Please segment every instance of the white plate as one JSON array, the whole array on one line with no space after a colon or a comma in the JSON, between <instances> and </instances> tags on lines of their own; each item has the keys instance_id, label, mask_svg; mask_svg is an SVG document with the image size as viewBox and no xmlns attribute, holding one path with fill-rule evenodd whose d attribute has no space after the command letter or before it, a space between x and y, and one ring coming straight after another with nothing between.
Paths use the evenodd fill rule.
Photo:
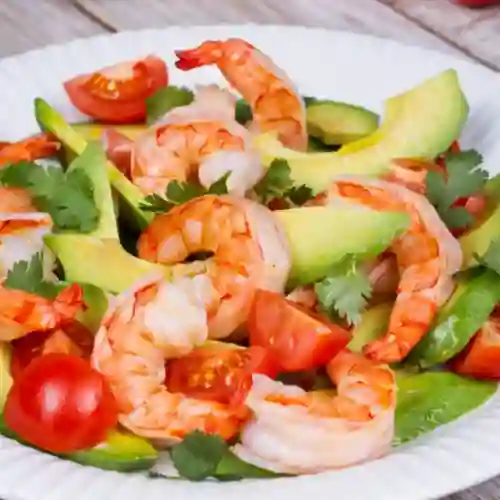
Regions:
<instances>
[{"instance_id":1,"label":"white plate","mask_svg":"<svg viewBox=\"0 0 500 500\"><path fill-rule=\"evenodd\" d=\"M174 49L192 47L204 40L235 36L247 39L266 52L289 73L303 94L328 97L364 105L379 111L384 98L413 86L427 77L450 67L457 69L472 110L463 140L465 146L474 146L484 154L487 166L494 172L500 170L500 103L498 92L500 77L488 69L442 54L404 46L390 41L345 33L300 28L248 26L238 26L182 28L124 33L87 39L32 52L0 62L0 93L2 100L0 115L0 138L4 140L20 138L37 130L32 108L32 98L42 96L73 120L80 117L66 99L61 82L72 76L129 58L155 53L172 62ZM85 500L166 500L219 500L224 497L242 500L261 500L287 498L345 498L351 500L424 500L436 498L468 487L500 473L500 394L480 409L374 462L340 471L291 479L257 480L234 483L193 483L160 479L150 480L139 474L120 474L81 466L40 453L0 437L0 497L6 500ZM175 84L224 83L217 71L210 67L182 74L171 64L171 82Z\"/></svg>"}]
</instances>

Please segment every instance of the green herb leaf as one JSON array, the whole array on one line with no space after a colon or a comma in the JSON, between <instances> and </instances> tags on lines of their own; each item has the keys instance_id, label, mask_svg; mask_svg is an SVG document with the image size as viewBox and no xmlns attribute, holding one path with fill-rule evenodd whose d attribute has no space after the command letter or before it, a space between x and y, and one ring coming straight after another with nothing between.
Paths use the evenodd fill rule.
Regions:
<instances>
[{"instance_id":1,"label":"green herb leaf","mask_svg":"<svg viewBox=\"0 0 500 500\"><path fill-rule=\"evenodd\" d=\"M147 123L151 124L164 116L169 111L174 108L190 104L194 99L194 95L192 91L184 87L168 86L159 89L155 94L146 100L147 119Z\"/></svg>"},{"instance_id":2,"label":"green herb leaf","mask_svg":"<svg viewBox=\"0 0 500 500\"><path fill-rule=\"evenodd\" d=\"M173 462L180 475L188 479L195 481L199 481L214 475L227 447L226 443L221 437L214 435L207 435L198 431L194 431L186 436L181 443L171 448L170 455Z\"/></svg>"},{"instance_id":3,"label":"green herb leaf","mask_svg":"<svg viewBox=\"0 0 500 500\"><path fill-rule=\"evenodd\" d=\"M239 99L236 103L235 108L235 118L237 122L243 125L249 122L253 119L253 114L251 108L247 102L243 99Z\"/></svg>"},{"instance_id":4,"label":"green herb leaf","mask_svg":"<svg viewBox=\"0 0 500 500\"><path fill-rule=\"evenodd\" d=\"M4 168L0 172L0 182L3 186L24 188L29 191L38 210L49 213L57 230L68 230L86 233L95 229L98 225L100 214L94 199L94 190L91 180L85 172L80 169L64 172L56 167L43 168L33 162L22 161Z\"/></svg>"},{"instance_id":5,"label":"green herb leaf","mask_svg":"<svg viewBox=\"0 0 500 500\"><path fill-rule=\"evenodd\" d=\"M296 187L294 186L285 193L285 197L289 199L294 205L299 206L304 205L308 201L315 197L314 196L313 190L309 187L305 185L303 185Z\"/></svg>"},{"instance_id":6,"label":"green herb leaf","mask_svg":"<svg viewBox=\"0 0 500 500\"><path fill-rule=\"evenodd\" d=\"M183 204L195 198L208 194L213 194L220 195L228 193L227 180L230 175L229 171L207 189L201 186L194 184L177 181L171 181L166 187L165 197L155 194L145 197L139 208L143 210L158 213L165 213L172 209L174 206Z\"/></svg>"},{"instance_id":7,"label":"green herb leaf","mask_svg":"<svg viewBox=\"0 0 500 500\"><path fill-rule=\"evenodd\" d=\"M315 284L315 290L320 304L325 313L334 318L337 314L351 324L357 324L361 318L361 313L365 309L368 299L371 297L372 289L370 282L367 276L359 267L354 257L349 256L343 261L336 265L323 280Z\"/></svg>"},{"instance_id":8,"label":"green herb leaf","mask_svg":"<svg viewBox=\"0 0 500 500\"><path fill-rule=\"evenodd\" d=\"M265 470L243 461L231 452L226 442L218 436L205 434L199 431L194 431L186 436L182 442L170 449L170 456L180 476L193 481L200 481L210 477L225 481L239 480L245 478L266 478L283 476L270 471Z\"/></svg>"},{"instance_id":9,"label":"green herb leaf","mask_svg":"<svg viewBox=\"0 0 500 500\"><path fill-rule=\"evenodd\" d=\"M21 290L51 299L57 295L59 288L56 284L44 280L43 271L43 259L42 255L38 253L29 261L20 261L16 263L8 273L6 279L2 285L7 288Z\"/></svg>"},{"instance_id":10,"label":"green herb leaf","mask_svg":"<svg viewBox=\"0 0 500 500\"><path fill-rule=\"evenodd\" d=\"M262 179L258 182L254 188L255 192L260 199L261 203L266 204L273 199L278 198L282 198L287 191L293 187L293 184L290 175L290 168L286 159L278 158L273 160Z\"/></svg>"},{"instance_id":11,"label":"green herb leaf","mask_svg":"<svg viewBox=\"0 0 500 500\"><path fill-rule=\"evenodd\" d=\"M492 241L484 255L482 257L477 254L474 254L475 259L479 262L479 264L491 270L500 275L500 239L495 239L497 240Z\"/></svg>"},{"instance_id":12,"label":"green herb leaf","mask_svg":"<svg viewBox=\"0 0 500 500\"><path fill-rule=\"evenodd\" d=\"M426 194L428 199L436 208L443 221L451 228L461 228L470 226L475 220L465 208L452 206L458 199L469 196L483 189L488 179L488 172L481 168L482 157L476 150L465 150L460 152L448 152L444 158L447 172L447 178L438 172L432 171L428 172L426 179Z\"/></svg>"}]
</instances>

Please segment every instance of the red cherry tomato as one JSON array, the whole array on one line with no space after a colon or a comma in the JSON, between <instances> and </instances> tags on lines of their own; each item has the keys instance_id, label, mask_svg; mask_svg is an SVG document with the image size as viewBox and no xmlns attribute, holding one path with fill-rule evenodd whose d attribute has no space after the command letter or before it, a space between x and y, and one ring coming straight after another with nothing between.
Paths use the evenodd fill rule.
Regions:
<instances>
[{"instance_id":1,"label":"red cherry tomato","mask_svg":"<svg viewBox=\"0 0 500 500\"><path fill-rule=\"evenodd\" d=\"M223 404L239 405L243 403L252 384L252 373L261 373L274 377L277 373L276 366L265 349L258 347L244 348L240 349L226 348L199 347L184 357L173 360L168 363L165 382L169 391L181 393L194 398L219 402Z\"/></svg>"},{"instance_id":2,"label":"red cherry tomato","mask_svg":"<svg viewBox=\"0 0 500 500\"><path fill-rule=\"evenodd\" d=\"M117 404L105 378L99 373L92 369L88 362L76 356L52 353L39 357L32 362L15 381L8 395L4 412L4 418L7 426L25 441L41 449L55 453L70 453L91 448L104 441L108 433L117 425Z\"/></svg>"},{"instance_id":3,"label":"red cherry tomato","mask_svg":"<svg viewBox=\"0 0 500 500\"><path fill-rule=\"evenodd\" d=\"M27 366L36 358L45 354L54 353L70 354L75 355L84 359L89 359L93 348L94 338L93 334L85 327L80 323L75 320L70 323L65 324L63 328L47 332L37 332L31 333L12 342L11 371L12 376L15 380Z\"/></svg>"},{"instance_id":4,"label":"red cherry tomato","mask_svg":"<svg viewBox=\"0 0 500 500\"><path fill-rule=\"evenodd\" d=\"M131 178L130 172L131 170L131 158L134 141L112 128L108 128L102 133L102 138L108 159L128 178Z\"/></svg>"},{"instance_id":5,"label":"red cherry tomato","mask_svg":"<svg viewBox=\"0 0 500 500\"><path fill-rule=\"evenodd\" d=\"M459 374L484 379L500 380L500 317L496 317L492 316L483 326L469 343L465 350L463 351L449 363L451 370Z\"/></svg>"},{"instance_id":6,"label":"red cherry tomato","mask_svg":"<svg viewBox=\"0 0 500 500\"><path fill-rule=\"evenodd\" d=\"M57 153L61 146L59 142L49 134L43 133L18 142L10 143L0 143L0 166L21 161L32 161L38 159L45 158L53 156Z\"/></svg>"},{"instance_id":7,"label":"red cherry tomato","mask_svg":"<svg viewBox=\"0 0 500 500\"><path fill-rule=\"evenodd\" d=\"M279 294L258 289L249 316L249 326L250 342L252 346L262 346L269 350L275 357L284 371L297 371L308 370L325 364L347 345L351 337L349 332L337 325L328 322L321 316L310 312Z\"/></svg>"},{"instance_id":8,"label":"red cherry tomato","mask_svg":"<svg viewBox=\"0 0 500 500\"><path fill-rule=\"evenodd\" d=\"M168 85L168 74L165 62L157 57L151 55L141 60L125 62L104 68L97 72L78 76L64 83L65 89L73 105L83 113L97 120L110 123L129 123L143 121L146 116L146 105L145 100L152 95L160 88Z\"/></svg>"}]
</instances>

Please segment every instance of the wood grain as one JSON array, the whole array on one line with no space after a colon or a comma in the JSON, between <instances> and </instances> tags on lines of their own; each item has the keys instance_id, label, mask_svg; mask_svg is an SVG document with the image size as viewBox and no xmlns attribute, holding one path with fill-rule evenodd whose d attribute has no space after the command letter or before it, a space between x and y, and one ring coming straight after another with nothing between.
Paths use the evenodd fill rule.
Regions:
<instances>
[{"instance_id":1,"label":"wood grain","mask_svg":"<svg viewBox=\"0 0 500 500\"><path fill-rule=\"evenodd\" d=\"M254 2L239 0L81 0L75 0L78 4L106 24L114 27L119 30L164 27L175 24L180 25L231 23L295 24L309 26L343 29L393 38L409 44L415 44L462 56L462 52L452 47L446 42L409 21L388 7L373 0L262 0Z\"/></svg>"},{"instance_id":2,"label":"wood grain","mask_svg":"<svg viewBox=\"0 0 500 500\"><path fill-rule=\"evenodd\" d=\"M496 70L500 69L500 6L495 6L483 9L467 9L456 5L449 0L378 0L391 7L408 18L424 26L435 34L450 41L455 47L459 48L471 56L479 60L484 64Z\"/></svg>"},{"instance_id":3,"label":"wood grain","mask_svg":"<svg viewBox=\"0 0 500 500\"><path fill-rule=\"evenodd\" d=\"M0 57L8 56L48 44L68 41L74 38L88 36L105 32L104 28L81 13L67 0L0 0Z\"/></svg>"}]
</instances>

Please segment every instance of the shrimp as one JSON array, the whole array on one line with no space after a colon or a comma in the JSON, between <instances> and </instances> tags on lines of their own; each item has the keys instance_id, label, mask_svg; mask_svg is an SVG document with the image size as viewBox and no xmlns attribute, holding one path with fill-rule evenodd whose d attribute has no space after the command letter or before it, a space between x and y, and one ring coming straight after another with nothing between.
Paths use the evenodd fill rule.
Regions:
<instances>
[{"instance_id":1,"label":"shrimp","mask_svg":"<svg viewBox=\"0 0 500 500\"><path fill-rule=\"evenodd\" d=\"M277 67L271 59L249 43L243 40L234 38L223 41L207 41L193 49L176 51L177 60L176 65L180 70L189 70L201 66L215 64L222 73L231 86L238 90L251 107L253 114L253 127L261 132L278 131L278 137L285 146L301 151L306 151L308 142L308 137L306 127L306 110L304 102L292 81L281 68Z\"/></svg>"},{"instance_id":2,"label":"shrimp","mask_svg":"<svg viewBox=\"0 0 500 500\"><path fill-rule=\"evenodd\" d=\"M24 160L27 161L31 161L52 156L56 154L62 145L49 134L41 134L15 143L3 143L0 147L0 167L1 167Z\"/></svg>"},{"instance_id":3,"label":"shrimp","mask_svg":"<svg viewBox=\"0 0 500 500\"><path fill-rule=\"evenodd\" d=\"M436 163L422 160L405 158L400 158L392 160L389 173L384 176L384 180L397 183L419 194L425 194L426 188L426 179L428 172L431 171L444 174L446 170Z\"/></svg>"},{"instance_id":4,"label":"shrimp","mask_svg":"<svg viewBox=\"0 0 500 500\"><path fill-rule=\"evenodd\" d=\"M0 284L0 341L12 341L33 332L46 332L58 328L66 322L72 320L78 311L84 307L83 292L80 286L76 284L72 284L63 290L52 300L21 290L13 289L8 289Z\"/></svg>"},{"instance_id":5,"label":"shrimp","mask_svg":"<svg viewBox=\"0 0 500 500\"><path fill-rule=\"evenodd\" d=\"M392 243L390 250L396 257L400 276L398 293L390 319L388 331L383 338L369 343L364 350L365 355L374 360L390 363L402 360L416 344L427 332L438 308L447 301L454 289L453 274L460 270L463 258L459 243L452 235L428 200L423 196L397 184L379 180L372 180L350 177L335 179L329 190L327 203L350 203L387 211L404 211L412 217L409 229Z\"/></svg>"},{"instance_id":6,"label":"shrimp","mask_svg":"<svg viewBox=\"0 0 500 500\"><path fill-rule=\"evenodd\" d=\"M138 244L139 257L149 261L170 265L182 263L191 256L208 253L212 256L204 261L203 272L209 279L217 293L218 300L208 312L209 338L225 338L243 326L247 319L255 290L259 288L282 292L291 266L288 244L275 216L270 210L248 199L225 196L206 195L192 200L185 204L174 207L170 212L157 216L149 227L141 234Z\"/></svg>"},{"instance_id":7,"label":"shrimp","mask_svg":"<svg viewBox=\"0 0 500 500\"><path fill-rule=\"evenodd\" d=\"M324 392L307 392L296 386L287 386L262 375L255 375L252 388L245 403L253 411L253 416L246 424L241 432L241 444L235 445L233 451L243 460L280 473L319 473L327 470L346 467L383 456L389 451L394 433L394 422L396 402L396 385L394 373L385 365L380 365L357 354L344 350L336 356L327 364L327 373L337 388L337 394L333 396Z\"/></svg>"},{"instance_id":8,"label":"shrimp","mask_svg":"<svg viewBox=\"0 0 500 500\"><path fill-rule=\"evenodd\" d=\"M122 425L137 435L157 440L162 444L173 444L194 430L217 434L226 439L233 437L239 430L248 412L216 402L196 400L179 393L170 393L164 383L166 373L165 361L185 355L197 345L205 341L208 335L207 310L213 300L213 290L208 277L181 278L173 282L166 281L161 273L155 273L142 278L128 290L117 297L107 312L96 336L92 358L92 365L106 377L117 400L119 411L119 420Z\"/></svg>"},{"instance_id":9,"label":"shrimp","mask_svg":"<svg viewBox=\"0 0 500 500\"><path fill-rule=\"evenodd\" d=\"M43 237L51 231L53 224L49 214L38 212L32 204L29 193L21 189L0 187L0 278L5 277L18 261L29 261L37 253L44 249Z\"/></svg>"},{"instance_id":10,"label":"shrimp","mask_svg":"<svg viewBox=\"0 0 500 500\"><path fill-rule=\"evenodd\" d=\"M250 132L237 122L234 117L235 98L227 91L213 85L198 88L196 98L192 104L174 109L164 116L159 124L138 137L132 149L131 179L145 194L162 193L171 180L186 181L196 179L206 188L226 174L230 173L227 182L228 192L242 196L260 180L264 172L258 153L252 148L252 140Z\"/></svg>"}]
</instances>

